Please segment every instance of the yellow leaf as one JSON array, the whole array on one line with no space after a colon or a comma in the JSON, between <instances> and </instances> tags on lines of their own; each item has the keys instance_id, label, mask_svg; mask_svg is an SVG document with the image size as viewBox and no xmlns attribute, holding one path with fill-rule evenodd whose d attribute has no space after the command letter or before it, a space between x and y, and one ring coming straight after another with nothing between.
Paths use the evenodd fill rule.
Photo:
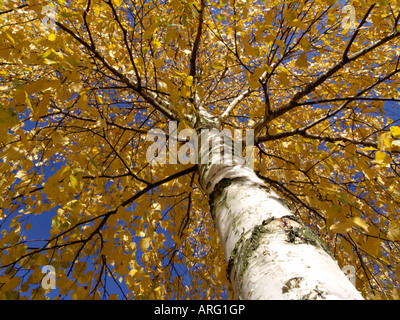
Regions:
<instances>
[{"instance_id":1,"label":"yellow leaf","mask_svg":"<svg viewBox=\"0 0 400 320\"><path fill-rule=\"evenodd\" d=\"M66 166L64 167L61 169L60 169L59 173L60 171L60 175L61 177L67 173L67 174L70 173L71 169L71 168L70 166Z\"/></svg>"},{"instance_id":2,"label":"yellow leaf","mask_svg":"<svg viewBox=\"0 0 400 320\"><path fill-rule=\"evenodd\" d=\"M391 133L394 138L399 138L400 136L400 127L394 126L392 127L390 127L390 129Z\"/></svg>"},{"instance_id":3,"label":"yellow leaf","mask_svg":"<svg viewBox=\"0 0 400 320\"><path fill-rule=\"evenodd\" d=\"M218 20L221 21L225 21L227 19L225 15L221 14L218 14L214 17Z\"/></svg>"},{"instance_id":4,"label":"yellow leaf","mask_svg":"<svg viewBox=\"0 0 400 320\"><path fill-rule=\"evenodd\" d=\"M51 138L55 146L57 147L65 145L68 142L68 138L61 133L57 131L52 134Z\"/></svg>"},{"instance_id":5,"label":"yellow leaf","mask_svg":"<svg viewBox=\"0 0 400 320\"><path fill-rule=\"evenodd\" d=\"M359 160L361 161L357 162L357 169L359 169L363 172L365 176L368 180L372 180L373 179L375 174L374 170L370 168L367 162L363 160Z\"/></svg>"},{"instance_id":6,"label":"yellow leaf","mask_svg":"<svg viewBox=\"0 0 400 320\"><path fill-rule=\"evenodd\" d=\"M39 118L47 114L48 108L49 105L51 92L50 91L46 91L43 95L43 99L39 102L36 108L35 108L33 116L34 116L34 120L39 120Z\"/></svg>"},{"instance_id":7,"label":"yellow leaf","mask_svg":"<svg viewBox=\"0 0 400 320\"><path fill-rule=\"evenodd\" d=\"M245 49L246 54L250 56L257 57L259 56L259 52L256 48L251 45L249 41L249 37L246 37L243 41L244 51Z\"/></svg>"},{"instance_id":8,"label":"yellow leaf","mask_svg":"<svg viewBox=\"0 0 400 320\"><path fill-rule=\"evenodd\" d=\"M368 227L369 227L360 217L356 217L352 219L354 224L359 227L363 229L364 231L368 232Z\"/></svg>"},{"instance_id":9,"label":"yellow leaf","mask_svg":"<svg viewBox=\"0 0 400 320\"><path fill-rule=\"evenodd\" d=\"M280 72L277 74L278 80L283 86L287 86L289 85L289 81L287 76L286 73L282 72Z\"/></svg>"},{"instance_id":10,"label":"yellow leaf","mask_svg":"<svg viewBox=\"0 0 400 320\"><path fill-rule=\"evenodd\" d=\"M82 287L78 287L71 295L71 298L74 300L80 300L87 299L88 297L89 290L88 287L80 286Z\"/></svg>"},{"instance_id":11,"label":"yellow leaf","mask_svg":"<svg viewBox=\"0 0 400 320\"><path fill-rule=\"evenodd\" d=\"M385 132L379 136L378 143L378 149L384 151L388 149L386 144L385 141L387 139L391 139L392 137L392 133L390 132Z\"/></svg>"},{"instance_id":12,"label":"yellow leaf","mask_svg":"<svg viewBox=\"0 0 400 320\"><path fill-rule=\"evenodd\" d=\"M211 65L214 69L219 70L223 70L225 68L223 64L218 61L216 61Z\"/></svg>"},{"instance_id":13,"label":"yellow leaf","mask_svg":"<svg viewBox=\"0 0 400 320\"><path fill-rule=\"evenodd\" d=\"M381 239L372 237L367 237L367 238L364 244L361 245L362 250L376 257L378 256L380 249Z\"/></svg>"},{"instance_id":14,"label":"yellow leaf","mask_svg":"<svg viewBox=\"0 0 400 320\"><path fill-rule=\"evenodd\" d=\"M251 74L248 72L246 72L246 76L248 81L249 81L249 85L251 89L256 89L260 84L259 80L263 73L264 73L265 69L261 68L260 68L256 70Z\"/></svg>"},{"instance_id":15,"label":"yellow leaf","mask_svg":"<svg viewBox=\"0 0 400 320\"><path fill-rule=\"evenodd\" d=\"M293 19L295 20L289 21L289 25L292 26L293 26L300 29L305 30L307 29L307 24L306 24L303 22L297 19Z\"/></svg>"},{"instance_id":16,"label":"yellow leaf","mask_svg":"<svg viewBox=\"0 0 400 320\"><path fill-rule=\"evenodd\" d=\"M188 75L184 72L173 71L175 72L173 73L176 77L183 78L187 76Z\"/></svg>"},{"instance_id":17,"label":"yellow leaf","mask_svg":"<svg viewBox=\"0 0 400 320\"><path fill-rule=\"evenodd\" d=\"M11 127L19 122L17 114L12 108L4 108L0 106L0 128L3 126L7 129Z\"/></svg>"},{"instance_id":18,"label":"yellow leaf","mask_svg":"<svg viewBox=\"0 0 400 320\"><path fill-rule=\"evenodd\" d=\"M389 224L389 229L387 235L388 239L394 241L399 241L400 239L400 221L394 221Z\"/></svg>"},{"instance_id":19,"label":"yellow leaf","mask_svg":"<svg viewBox=\"0 0 400 320\"><path fill-rule=\"evenodd\" d=\"M15 288L20 284L22 278L14 277L9 280L6 280L5 284L2 287L2 291L5 292L11 290Z\"/></svg>"},{"instance_id":20,"label":"yellow leaf","mask_svg":"<svg viewBox=\"0 0 400 320\"><path fill-rule=\"evenodd\" d=\"M285 45L285 42L279 39L276 39L275 42L277 45L283 49L284 49Z\"/></svg>"},{"instance_id":21,"label":"yellow leaf","mask_svg":"<svg viewBox=\"0 0 400 320\"><path fill-rule=\"evenodd\" d=\"M303 68L307 68L308 66L308 60L307 55L306 53L302 53L296 61L295 65L298 67Z\"/></svg>"},{"instance_id":22,"label":"yellow leaf","mask_svg":"<svg viewBox=\"0 0 400 320\"><path fill-rule=\"evenodd\" d=\"M146 237L141 239L140 238L139 244L139 248L142 250L147 250L150 245L151 241L151 237Z\"/></svg>"},{"instance_id":23,"label":"yellow leaf","mask_svg":"<svg viewBox=\"0 0 400 320\"><path fill-rule=\"evenodd\" d=\"M390 151L391 145L392 147L393 138L387 138L383 140L385 147L387 147Z\"/></svg>"},{"instance_id":24,"label":"yellow leaf","mask_svg":"<svg viewBox=\"0 0 400 320\"><path fill-rule=\"evenodd\" d=\"M166 86L169 94L170 94L172 102L178 100L180 95L178 90L173 82L167 78L162 81L166 84Z\"/></svg>"},{"instance_id":25,"label":"yellow leaf","mask_svg":"<svg viewBox=\"0 0 400 320\"><path fill-rule=\"evenodd\" d=\"M122 3L123 0L114 0L114 4L115 3L117 7L120 7Z\"/></svg>"},{"instance_id":26,"label":"yellow leaf","mask_svg":"<svg viewBox=\"0 0 400 320\"><path fill-rule=\"evenodd\" d=\"M77 189L77 188L79 184L78 180L75 176L71 174L70 177L71 186L75 189Z\"/></svg>"},{"instance_id":27,"label":"yellow leaf","mask_svg":"<svg viewBox=\"0 0 400 320\"><path fill-rule=\"evenodd\" d=\"M193 83L193 76L189 76L187 77L186 78L184 83L187 87L191 87Z\"/></svg>"},{"instance_id":28,"label":"yellow leaf","mask_svg":"<svg viewBox=\"0 0 400 320\"><path fill-rule=\"evenodd\" d=\"M54 34L50 34L48 38L49 41L54 41L56 39L56 35Z\"/></svg>"},{"instance_id":29,"label":"yellow leaf","mask_svg":"<svg viewBox=\"0 0 400 320\"><path fill-rule=\"evenodd\" d=\"M381 151L377 151L375 154L375 160L373 162L377 164L383 165L387 165L391 163L391 157L386 153Z\"/></svg>"},{"instance_id":30,"label":"yellow leaf","mask_svg":"<svg viewBox=\"0 0 400 320\"><path fill-rule=\"evenodd\" d=\"M351 230L352 225L352 221L350 220L346 220L345 222L341 222L334 224L330 226L330 231L334 232L335 233L339 233L344 235L348 233L347 232Z\"/></svg>"},{"instance_id":31,"label":"yellow leaf","mask_svg":"<svg viewBox=\"0 0 400 320\"><path fill-rule=\"evenodd\" d=\"M38 256L36 260L36 264L42 266L47 265L48 261L48 260L45 255L42 254Z\"/></svg>"},{"instance_id":32,"label":"yellow leaf","mask_svg":"<svg viewBox=\"0 0 400 320\"><path fill-rule=\"evenodd\" d=\"M303 37L300 41L300 44L304 51L306 52L310 51L311 47L311 44L307 38Z\"/></svg>"},{"instance_id":33,"label":"yellow leaf","mask_svg":"<svg viewBox=\"0 0 400 320\"><path fill-rule=\"evenodd\" d=\"M13 45L15 45L15 41L13 37L7 32L4 32L4 33L9 40L10 40Z\"/></svg>"},{"instance_id":34,"label":"yellow leaf","mask_svg":"<svg viewBox=\"0 0 400 320\"><path fill-rule=\"evenodd\" d=\"M154 32L158 26L158 23L154 23L150 25L145 31L143 35L143 38L146 40L150 39L152 36Z\"/></svg>"},{"instance_id":35,"label":"yellow leaf","mask_svg":"<svg viewBox=\"0 0 400 320\"><path fill-rule=\"evenodd\" d=\"M130 270L129 275L132 277L136 276L135 275L138 271L138 270L134 268Z\"/></svg>"},{"instance_id":36,"label":"yellow leaf","mask_svg":"<svg viewBox=\"0 0 400 320\"><path fill-rule=\"evenodd\" d=\"M53 49L49 49L41 55L38 57L41 59L54 60L57 56L58 58L58 53Z\"/></svg>"},{"instance_id":37,"label":"yellow leaf","mask_svg":"<svg viewBox=\"0 0 400 320\"><path fill-rule=\"evenodd\" d=\"M164 59L162 58L158 58L160 59L157 59L155 63L155 66L158 70L164 63Z\"/></svg>"},{"instance_id":38,"label":"yellow leaf","mask_svg":"<svg viewBox=\"0 0 400 320\"><path fill-rule=\"evenodd\" d=\"M33 109L31 100L28 94L28 93L25 92L26 102L27 105L31 111L35 111Z\"/></svg>"},{"instance_id":39,"label":"yellow leaf","mask_svg":"<svg viewBox=\"0 0 400 320\"><path fill-rule=\"evenodd\" d=\"M142 267L139 268L139 270L138 268L134 274L134 278L137 279L138 279L142 278L144 271ZM128 275L127 277L129 277Z\"/></svg>"}]
</instances>

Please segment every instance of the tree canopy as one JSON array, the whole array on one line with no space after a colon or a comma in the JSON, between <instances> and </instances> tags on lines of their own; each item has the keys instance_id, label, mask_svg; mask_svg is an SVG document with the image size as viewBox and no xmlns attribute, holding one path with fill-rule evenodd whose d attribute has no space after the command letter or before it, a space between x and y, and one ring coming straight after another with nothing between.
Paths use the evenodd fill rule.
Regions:
<instances>
[{"instance_id":1,"label":"tree canopy","mask_svg":"<svg viewBox=\"0 0 400 320\"><path fill-rule=\"evenodd\" d=\"M274 1L228 0L80 0L74 1L2 0L0 10L0 231L0 298L43 299L52 290L41 287L42 266L51 265L56 271L57 298L90 299L136 299L233 298L232 291L226 275L226 267L206 195L199 184L197 166L192 163L149 164L145 156L151 142L145 140L149 130L158 128L167 133L170 121L177 121L178 131L192 127L201 107L219 119L220 129L254 129L254 168L258 175L285 200L292 211L322 238L341 267L354 267L356 286L366 298L398 299L400 272L399 240L400 138L399 86L400 58L400 1L344 1L330 0Z\"/></svg>"}]
</instances>

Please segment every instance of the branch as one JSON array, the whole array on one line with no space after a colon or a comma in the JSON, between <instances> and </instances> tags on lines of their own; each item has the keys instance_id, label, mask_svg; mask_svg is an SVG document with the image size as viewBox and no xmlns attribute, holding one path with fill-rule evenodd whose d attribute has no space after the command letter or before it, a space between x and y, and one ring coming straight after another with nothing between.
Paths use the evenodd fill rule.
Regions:
<instances>
[{"instance_id":1,"label":"branch","mask_svg":"<svg viewBox=\"0 0 400 320\"><path fill-rule=\"evenodd\" d=\"M323 116L309 124L303 127L290 130L271 135L270 133L264 136L256 138L256 142L260 143L262 142L280 139L295 135L302 135L302 136L314 139L321 136L310 135L305 132L323 121L328 119L334 116L347 107L352 101L359 100L367 100L390 101L400 101L400 99L378 98L370 97L372 98L364 97L359 97L362 95L371 90L379 84L387 80L394 75L400 72L400 69L396 69L385 76L379 79L369 86L358 92L356 96L352 97L328 99L316 101L310 101L302 103L298 103L294 106L318 104L319 103L337 101L346 101L339 107L335 111L329 110L327 114ZM321 137L321 140L333 142L328 139L338 139L334 141L344 141L340 138L327 138ZM362 144L368 146L376 147L376 144L372 145L366 145L366 142L357 142L358 144ZM346 141L355 142L350 140L343 140Z\"/></svg>"},{"instance_id":2,"label":"branch","mask_svg":"<svg viewBox=\"0 0 400 320\"><path fill-rule=\"evenodd\" d=\"M199 22L197 30L196 36L191 54L190 61L190 74L193 78L194 79L196 75L196 69L197 51L198 51L202 33L203 22L204 20L204 16L205 0L201 0L201 7L199 11Z\"/></svg>"},{"instance_id":3,"label":"branch","mask_svg":"<svg viewBox=\"0 0 400 320\"><path fill-rule=\"evenodd\" d=\"M316 139L321 141L332 142L330 143L341 142L348 142L357 145L361 145L365 147L372 147L377 149L378 148L378 144L374 142L365 141L357 140L345 137L338 137L324 136L316 135L308 133L303 133L302 136L306 138L312 139Z\"/></svg>"},{"instance_id":4,"label":"branch","mask_svg":"<svg viewBox=\"0 0 400 320\"><path fill-rule=\"evenodd\" d=\"M198 165L193 166L171 175L161 180L157 181L152 184L147 186L143 189L138 192L133 196L123 202L115 209L87 220L76 223L75 225L46 241L47 242L43 246L25 254L18 258L16 260L5 265L0 266L0 269L5 268L9 266L17 263L24 258L40 252L60 248L71 245L78 244L82 244L78 251L79 254L85 246L97 233L102 241L101 230L107 221L109 217L117 212L119 208L124 207L131 203L144 194L150 191L150 190L170 181L189 173L194 172L198 170ZM71 242L53 246L49 247L48 246L51 242L65 235L70 232L77 227L94 221L100 218L103 218L99 224L91 234L87 238L75 240Z\"/></svg>"},{"instance_id":5,"label":"branch","mask_svg":"<svg viewBox=\"0 0 400 320\"><path fill-rule=\"evenodd\" d=\"M88 14L90 10L91 0L88 0L87 6L84 12L83 13L83 17L85 25L86 28L88 33L92 49L93 48L95 48L95 44L93 39L92 36L87 20L87 14Z\"/></svg>"},{"instance_id":6,"label":"branch","mask_svg":"<svg viewBox=\"0 0 400 320\"><path fill-rule=\"evenodd\" d=\"M266 119L270 113L270 103L268 95L266 86L270 76L272 75L274 71L283 61L300 43L300 42L305 35L311 28L328 10L332 6L329 6L318 18L314 20L302 34L293 46L288 50L284 52L282 56L277 62L270 66L273 69L270 72L266 71L260 76L259 81L263 88L266 101L265 106L265 113ZM230 114L235 107L250 94L255 90L249 88L246 90L233 101L219 118L219 126L223 123ZM282 35L282 40L285 33L291 29L289 27Z\"/></svg>"},{"instance_id":7,"label":"branch","mask_svg":"<svg viewBox=\"0 0 400 320\"><path fill-rule=\"evenodd\" d=\"M235 107L253 92L255 90L253 90L249 88L244 91L244 92L234 99L223 113L223 114L219 116L218 123L220 125L225 121Z\"/></svg>"},{"instance_id":8,"label":"branch","mask_svg":"<svg viewBox=\"0 0 400 320\"><path fill-rule=\"evenodd\" d=\"M366 21L370 13L376 4L372 4L374 5L371 5L367 12L364 16L362 20L353 34L343 54L343 58L344 60L348 59L348 56L347 56L351 46L358 34L361 28Z\"/></svg>"},{"instance_id":9,"label":"branch","mask_svg":"<svg viewBox=\"0 0 400 320\"><path fill-rule=\"evenodd\" d=\"M323 99L315 101L309 101L298 103L295 105L298 106L311 105L328 103L332 102L343 101L354 101L358 100L367 101L383 101L400 102L400 99L393 98L377 97L345 97L341 98L337 98L327 99Z\"/></svg>"},{"instance_id":10,"label":"branch","mask_svg":"<svg viewBox=\"0 0 400 320\"><path fill-rule=\"evenodd\" d=\"M292 97L290 101L285 104L280 108L270 113L269 117L266 117L263 121L258 123L254 126L255 134L256 134L266 125L271 121L276 118L282 115L292 109L298 105L298 101L312 92L320 85L341 69L347 64L354 61L372 51L378 47L400 36L400 31L397 30L376 42L346 58L343 58L328 70L312 82L308 83L303 89L299 91Z\"/></svg>"},{"instance_id":11,"label":"branch","mask_svg":"<svg viewBox=\"0 0 400 320\"><path fill-rule=\"evenodd\" d=\"M271 69L268 73L267 70L260 78L260 82L264 83L268 82L270 78L274 73L275 71L279 66L293 51L299 45L301 41L304 37L310 30L313 26L315 24L322 19L322 18L329 10L332 6L332 5L327 7L324 11L309 24L307 28L300 36L292 46L286 50L284 52L277 62L273 63L270 67L271 67ZM276 53L276 51L275 51L273 56L269 57L267 61L272 61ZM310 10L312 6L313 5L310 5ZM275 43L276 38L273 42ZM272 48L274 44L270 47Z\"/></svg>"},{"instance_id":12,"label":"branch","mask_svg":"<svg viewBox=\"0 0 400 320\"><path fill-rule=\"evenodd\" d=\"M116 11L111 1L106 2L108 3L112 10L116 20L119 26L123 33L124 38L124 42L129 54L130 60L135 73L137 80L139 92L141 89L141 82L139 74L135 63L134 60L131 48L129 46L127 36L127 32L120 21Z\"/></svg>"},{"instance_id":13,"label":"branch","mask_svg":"<svg viewBox=\"0 0 400 320\"><path fill-rule=\"evenodd\" d=\"M133 173L130 167L124 160L119 153L114 147L108 140L104 132L104 128L103 131L103 135L98 134L100 135L99 136L103 138L110 147L115 155L119 158L122 163L127 170L130 176L134 177L137 180L149 186L150 184L149 182L143 179L142 179Z\"/></svg>"},{"instance_id":14,"label":"branch","mask_svg":"<svg viewBox=\"0 0 400 320\"><path fill-rule=\"evenodd\" d=\"M28 4L23 4L25 5L17 6L19 7L9 9L4 11L0 11L0 15L2 15L13 11L19 9L21 9L28 6Z\"/></svg>"},{"instance_id":15,"label":"branch","mask_svg":"<svg viewBox=\"0 0 400 320\"><path fill-rule=\"evenodd\" d=\"M49 114L51 113L44 116L40 117L41 119L49 116L53 116L61 114L72 118L86 122L90 122L95 123L98 121L94 119L76 115L65 111L61 109L54 104L54 108L60 111ZM102 120L104 120L106 124L110 126L114 126L121 129L129 131L132 131L136 133L144 134L145 135L150 133L148 131L126 126L121 125L113 121L110 121L106 118Z\"/></svg>"},{"instance_id":16,"label":"branch","mask_svg":"<svg viewBox=\"0 0 400 320\"><path fill-rule=\"evenodd\" d=\"M102 229L109 217L117 212L119 208L122 208L130 204L138 198L144 194L157 187L163 184L180 177L184 175L198 170L198 166L196 165L176 173L164 179L157 181L138 192L133 196L123 202L114 209L104 214L97 216L96 218L102 217L102 220L98 226L95 230L89 237L90 238L92 237Z\"/></svg>"},{"instance_id":17,"label":"branch","mask_svg":"<svg viewBox=\"0 0 400 320\"><path fill-rule=\"evenodd\" d=\"M142 98L169 119L172 120L179 120L179 116L174 112L170 108L169 104L161 99L157 95L152 92L149 92L140 87L129 79L123 74L113 67L101 56L99 52L80 37L76 34L70 29L62 24L56 21L56 25L70 35L87 49L98 60L113 74L122 82L128 87L134 91Z\"/></svg>"}]
</instances>

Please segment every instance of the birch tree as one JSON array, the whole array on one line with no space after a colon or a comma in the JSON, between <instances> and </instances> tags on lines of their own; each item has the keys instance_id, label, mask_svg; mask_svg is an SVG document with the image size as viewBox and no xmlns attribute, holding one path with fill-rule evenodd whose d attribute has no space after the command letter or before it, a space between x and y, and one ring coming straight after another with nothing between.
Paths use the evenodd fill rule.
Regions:
<instances>
[{"instance_id":1,"label":"birch tree","mask_svg":"<svg viewBox=\"0 0 400 320\"><path fill-rule=\"evenodd\" d=\"M68 299L227 299L397 299L399 295L399 175L400 119L398 108L400 14L398 1L353 1L349 4L332 0L298 1L194 0L146 1L140 0L2 1L0 12L0 175L0 298L5 299ZM46 284L46 270L54 270L55 280Z\"/></svg>"}]
</instances>

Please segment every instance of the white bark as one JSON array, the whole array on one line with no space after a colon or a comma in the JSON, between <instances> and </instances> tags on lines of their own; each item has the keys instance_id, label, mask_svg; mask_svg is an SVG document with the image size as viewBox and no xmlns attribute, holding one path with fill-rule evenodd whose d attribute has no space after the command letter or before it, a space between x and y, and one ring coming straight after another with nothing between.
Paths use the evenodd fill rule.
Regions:
<instances>
[{"instance_id":1,"label":"white bark","mask_svg":"<svg viewBox=\"0 0 400 320\"><path fill-rule=\"evenodd\" d=\"M228 275L238 299L362 299L361 295L345 275L320 239L308 228L299 221L282 202L278 195L271 191L256 175L253 171L234 159L232 164L199 164L200 182L203 188L209 197L211 209L218 232L228 266ZM212 148L221 148L217 144Z\"/></svg>"}]
</instances>

